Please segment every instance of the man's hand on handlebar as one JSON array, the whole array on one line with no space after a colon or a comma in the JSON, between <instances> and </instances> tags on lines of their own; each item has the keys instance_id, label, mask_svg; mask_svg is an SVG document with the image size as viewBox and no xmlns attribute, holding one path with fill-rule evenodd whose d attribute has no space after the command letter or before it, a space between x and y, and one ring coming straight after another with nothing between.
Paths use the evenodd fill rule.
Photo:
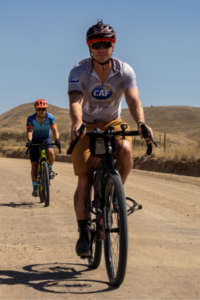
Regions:
<instances>
[{"instance_id":1,"label":"man's hand on handlebar","mask_svg":"<svg viewBox=\"0 0 200 300\"><path fill-rule=\"evenodd\" d=\"M149 126L142 122L139 122L138 125L138 131L140 135L141 139L144 139L148 142L146 143L151 143L152 140L154 136L153 135L153 130ZM148 131L144 133L142 129L142 125L144 124L146 126L147 130ZM150 135L150 137L147 136Z\"/></svg>"},{"instance_id":2,"label":"man's hand on handlebar","mask_svg":"<svg viewBox=\"0 0 200 300\"><path fill-rule=\"evenodd\" d=\"M79 137L79 129L81 126L83 122L84 121L78 120L72 128L71 135L70 144L78 135ZM86 133L86 127L82 135L80 136L83 137Z\"/></svg>"}]
</instances>

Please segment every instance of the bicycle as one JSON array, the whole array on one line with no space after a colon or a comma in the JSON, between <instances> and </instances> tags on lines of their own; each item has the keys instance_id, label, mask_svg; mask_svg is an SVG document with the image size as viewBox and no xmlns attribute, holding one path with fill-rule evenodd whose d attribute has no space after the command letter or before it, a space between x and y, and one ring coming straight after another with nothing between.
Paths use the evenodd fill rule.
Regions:
<instances>
[{"instance_id":1,"label":"bicycle","mask_svg":"<svg viewBox=\"0 0 200 300\"><path fill-rule=\"evenodd\" d=\"M139 204L134 200L125 196L124 188L119 174L114 165L113 154L115 150L115 135L126 136L134 136L139 135L138 131L125 131L128 126L122 123L121 127L122 131L113 131L114 127L110 127L106 132L96 128L92 131L87 131L86 134L90 139L90 147L91 155L99 158L99 162L96 170L93 176L93 198L89 207L86 204L85 209L89 209L90 213L89 221L90 241L91 257L88 258L89 267L96 268L100 265L102 253L102 243L104 239L104 254L107 273L110 283L117 286L121 285L125 277L128 251L128 226L127 217L137 210L142 209L142 205ZM79 136L74 139L67 150L67 154L70 155L84 131L86 126L83 122L79 130ZM142 125L142 130L143 136L151 138L148 130L144 123ZM152 151L152 143L147 144L147 155L150 155ZM150 140L157 146L157 145L153 139Z\"/></svg>"},{"instance_id":2,"label":"bicycle","mask_svg":"<svg viewBox=\"0 0 200 300\"><path fill-rule=\"evenodd\" d=\"M50 204L50 186L49 167L49 163L46 156L46 152L45 150L47 145L57 145L54 143L50 143L46 144L44 140L42 143L36 144L31 144L31 147L39 147L40 156L39 161L38 170L36 175L38 183L39 193L40 201L41 203L45 203L45 207L48 207ZM27 155L30 148L30 146L27 142L26 147L28 147L26 154ZM57 175L58 174L53 171L53 175ZM61 148L59 148L59 153L61 153Z\"/></svg>"}]
</instances>

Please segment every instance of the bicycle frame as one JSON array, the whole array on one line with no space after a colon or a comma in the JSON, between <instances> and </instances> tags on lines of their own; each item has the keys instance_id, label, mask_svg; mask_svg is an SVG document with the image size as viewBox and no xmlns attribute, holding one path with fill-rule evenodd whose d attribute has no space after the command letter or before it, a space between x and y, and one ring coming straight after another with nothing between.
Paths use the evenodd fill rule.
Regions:
<instances>
[{"instance_id":1,"label":"bicycle frame","mask_svg":"<svg viewBox=\"0 0 200 300\"><path fill-rule=\"evenodd\" d=\"M44 148L40 146L39 145L39 149L41 154L38 167L38 173L41 169L41 177L39 177L39 179L42 178L43 181L43 163L46 162L48 163L48 161L46 157L46 152ZM43 185L42 186L41 184L40 189L43 190Z\"/></svg>"},{"instance_id":2,"label":"bicycle frame","mask_svg":"<svg viewBox=\"0 0 200 300\"><path fill-rule=\"evenodd\" d=\"M97 128L92 131L88 131L85 133L91 137L100 137L104 139L106 151L104 154L96 155L100 160L96 172L98 179L96 178L100 183L101 201L101 211L94 212L93 207L95 207L97 201L93 200L94 201L93 206L89 208L90 212L96 215L105 215L106 204L105 201L105 184L104 179L107 174L111 174L116 175L120 177L118 172L114 166L113 156L112 137L117 135L126 136L134 136L139 135L138 131L125 131L126 127L127 126L121 125L122 131L113 131L114 126L105 132ZM79 130L79 136L74 139L71 143L67 151L67 154L70 155L76 145L86 126L83 122ZM126 204L130 207L127 211L128 216L133 213L133 212L142 208L142 206L138 205L136 201L128 197L127 200L131 201L132 205ZM151 136L145 124L143 124L142 127L143 136L151 138L151 140L157 147L157 145ZM147 144L147 154L150 155L152 151L152 143ZM105 232L107 231L105 218L103 218ZM98 173L102 171L100 179ZM92 154L92 149L90 149L90 150ZM96 186L94 183L94 189ZM84 208L88 208L87 206Z\"/></svg>"},{"instance_id":3,"label":"bicycle frame","mask_svg":"<svg viewBox=\"0 0 200 300\"><path fill-rule=\"evenodd\" d=\"M100 264L102 252L102 242L104 239L104 248L105 260L108 277L111 283L118 286L122 283L125 277L127 261L128 247L128 224L127 217L135 211L142 208L142 205L138 205L135 200L126 197L120 174L115 167L113 154L116 148L115 136L119 135L123 138L126 136L134 136L139 135L139 131L125 131L127 124L122 124L121 127L122 131L113 131L114 127L110 127L106 132L96 128L92 131L86 131L86 135L89 135L90 139L89 149L92 157L98 157L99 161L93 181L94 197L89 205L85 205L85 209L90 211L89 223L90 237L91 237L89 242L91 254L80 257L83 258L88 258L89 264L92 267L97 268ZM71 154L79 139L85 129L86 125L83 123L79 130L79 135L71 143L67 151L67 155ZM143 124L141 125L143 137L153 140L150 135L146 126ZM147 155L151 154L152 150L152 143L147 144ZM117 254L115 254L115 250L112 246L114 241L116 247ZM117 255L117 269L115 263L115 255ZM128 205L127 200L132 202L132 205ZM93 213L96 217L92 217Z\"/></svg>"}]
</instances>

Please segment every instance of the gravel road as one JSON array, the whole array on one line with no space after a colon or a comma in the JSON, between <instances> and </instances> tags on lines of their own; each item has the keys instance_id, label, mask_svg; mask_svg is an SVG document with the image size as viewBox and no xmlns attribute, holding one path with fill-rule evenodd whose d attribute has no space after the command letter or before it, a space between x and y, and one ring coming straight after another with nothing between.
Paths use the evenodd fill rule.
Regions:
<instances>
[{"instance_id":1,"label":"gravel road","mask_svg":"<svg viewBox=\"0 0 200 300\"><path fill-rule=\"evenodd\" d=\"M118 288L110 286L108 280L103 256L99 269L94 270L88 268L86 260L82 260L76 256L75 247L78 234L72 199L76 185L77 179L73 174L72 164L56 162L53 169L59 174L51 183L51 203L47 209L39 202L39 198L31 197L32 188L30 176L30 164L29 160L13 159L0 157L1 172L0 177L0 208L1 212L0 225L0 256L1 260L0 273L0 299L125 299L200 299L200 178L132 170L125 186L126 195L132 197L143 206L143 210L135 213L129 217L129 251L127 271L124 283Z\"/></svg>"}]
</instances>

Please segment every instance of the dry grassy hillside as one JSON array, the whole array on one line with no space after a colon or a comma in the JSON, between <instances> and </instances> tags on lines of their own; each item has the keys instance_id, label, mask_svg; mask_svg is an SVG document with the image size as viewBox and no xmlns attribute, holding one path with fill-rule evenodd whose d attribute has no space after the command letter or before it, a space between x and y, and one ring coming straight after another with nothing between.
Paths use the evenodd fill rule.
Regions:
<instances>
[{"instance_id":1,"label":"dry grassy hillside","mask_svg":"<svg viewBox=\"0 0 200 300\"><path fill-rule=\"evenodd\" d=\"M147 124L152 127L155 132L161 133L166 132L169 136L176 137L180 140L180 136L186 140L190 140L197 141L200 137L200 108L181 106L162 106L158 107L144 107L146 122ZM130 114L128 109L124 109L122 113L123 118L131 124L133 124Z\"/></svg>"},{"instance_id":2,"label":"dry grassy hillside","mask_svg":"<svg viewBox=\"0 0 200 300\"><path fill-rule=\"evenodd\" d=\"M35 112L34 105L34 103L26 103L28 104L23 104L12 109L0 115L0 132L5 131L13 131L22 132L26 130L26 125L27 117ZM60 132L66 131L66 130L70 128L71 121L69 115L69 111L68 109L64 109L53 105L49 105L48 110L48 112L54 115L58 124L58 128Z\"/></svg>"},{"instance_id":3,"label":"dry grassy hillside","mask_svg":"<svg viewBox=\"0 0 200 300\"><path fill-rule=\"evenodd\" d=\"M180 143L193 143L200 139L200 108L189 107L179 106L162 106L160 107L145 107L146 123L152 127L155 132L157 138L159 133L167 132L167 139L179 144ZM25 131L26 122L27 118L30 114L34 113L33 103L28 103L16 107L0 115L0 132L4 131L21 132ZM53 105L49 105L48 112L52 113L55 117L58 125L59 132L61 133L70 129L71 122L68 109L64 109ZM123 120L128 122L133 130L137 127L131 116L128 109L122 109L122 116Z\"/></svg>"}]
</instances>

